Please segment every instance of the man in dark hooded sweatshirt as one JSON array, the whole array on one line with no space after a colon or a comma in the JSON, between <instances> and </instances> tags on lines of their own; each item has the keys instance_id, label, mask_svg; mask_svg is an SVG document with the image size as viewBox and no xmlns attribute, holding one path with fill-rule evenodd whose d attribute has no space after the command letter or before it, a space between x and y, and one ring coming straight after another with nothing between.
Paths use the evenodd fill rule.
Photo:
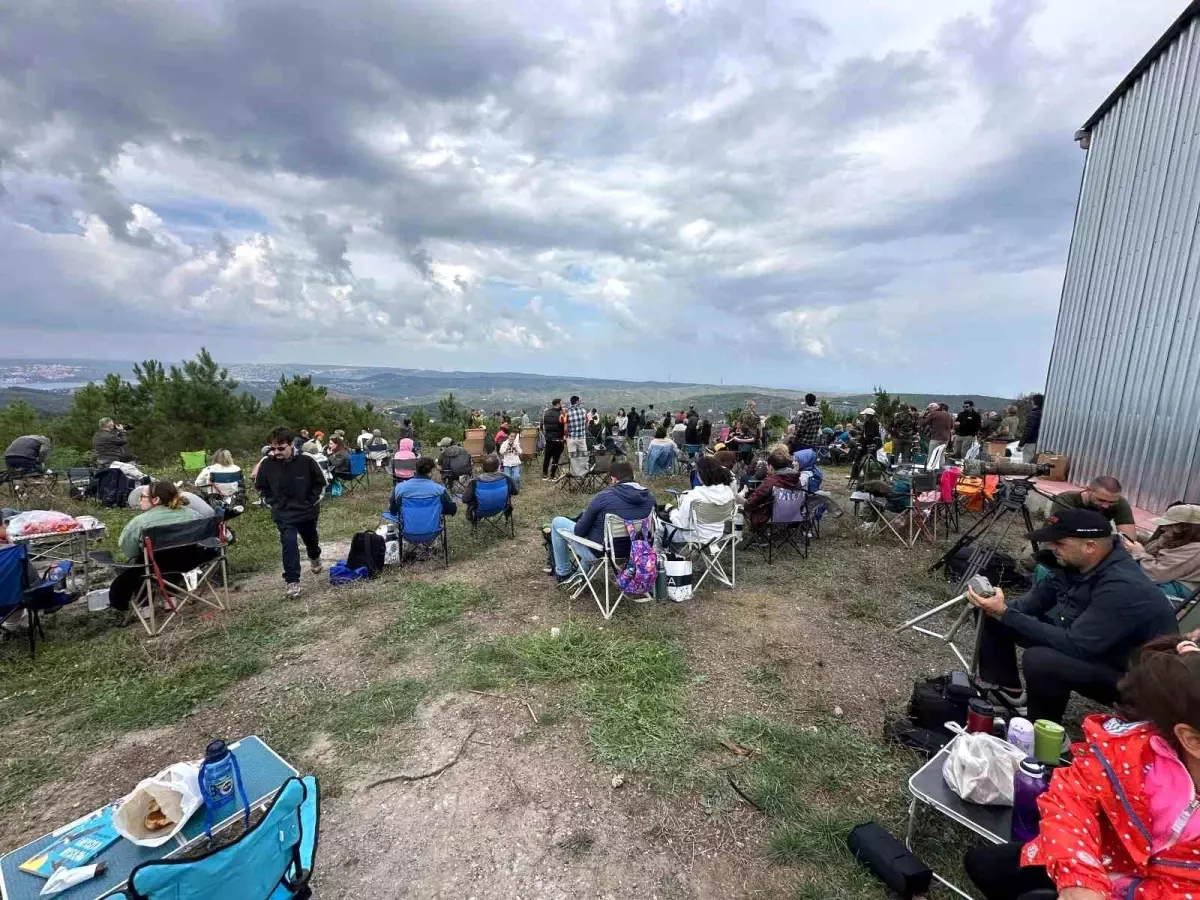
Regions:
<instances>
[{"instance_id":1,"label":"man in dark hooded sweatshirt","mask_svg":"<svg viewBox=\"0 0 1200 900\"><path fill-rule=\"evenodd\" d=\"M602 546L604 542L605 515L613 514L627 521L641 521L655 512L655 499L648 490L635 482L631 464L625 460L612 463L610 475L610 486L594 496L582 515L575 521L563 516L556 517L551 524L551 541L556 579L560 582L567 580L573 572L573 563L566 539L559 533L560 529L571 530L576 535ZM576 549L583 559L596 558L588 549L577 545Z\"/></svg>"}]
</instances>

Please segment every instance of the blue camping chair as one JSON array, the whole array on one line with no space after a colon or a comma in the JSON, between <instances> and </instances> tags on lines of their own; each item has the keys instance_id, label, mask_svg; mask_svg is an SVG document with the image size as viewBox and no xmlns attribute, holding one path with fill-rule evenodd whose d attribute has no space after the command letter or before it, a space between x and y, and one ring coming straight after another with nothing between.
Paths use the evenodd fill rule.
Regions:
<instances>
[{"instance_id":1,"label":"blue camping chair","mask_svg":"<svg viewBox=\"0 0 1200 900\"><path fill-rule=\"evenodd\" d=\"M488 482L475 481L476 506L469 514L472 536L476 536L479 522L489 526L503 534L507 523L510 538L515 538L515 528L509 494L509 485L506 479Z\"/></svg>"},{"instance_id":2,"label":"blue camping chair","mask_svg":"<svg viewBox=\"0 0 1200 900\"><path fill-rule=\"evenodd\" d=\"M360 451L353 451L348 454L348 461L349 469L347 473L340 473L335 475L336 481L340 482L344 493L351 493L360 482L365 482L369 490L369 479L367 457L365 453Z\"/></svg>"},{"instance_id":3,"label":"blue camping chair","mask_svg":"<svg viewBox=\"0 0 1200 900\"><path fill-rule=\"evenodd\" d=\"M37 636L45 637L40 614L55 611L77 598L77 594L68 593L63 587L73 567L70 561L59 562L46 576L35 581L30 577L27 548L23 543L0 548L0 625L23 610L26 614L31 657L35 655Z\"/></svg>"},{"instance_id":4,"label":"blue camping chair","mask_svg":"<svg viewBox=\"0 0 1200 900\"><path fill-rule=\"evenodd\" d=\"M134 868L122 895L128 900L205 900L216 897L244 900L306 900L313 895L309 885L317 849L320 814L317 779L311 775L302 779L293 777L285 783L262 818L235 841L197 858L147 861Z\"/></svg>"},{"instance_id":5,"label":"blue camping chair","mask_svg":"<svg viewBox=\"0 0 1200 900\"><path fill-rule=\"evenodd\" d=\"M412 549L423 548L430 558L440 540L444 563L448 568L449 562L448 535L440 496L408 497L402 499L399 517L387 512L381 514L381 518L397 526L401 562L405 560L405 543L411 545Z\"/></svg>"}]
</instances>

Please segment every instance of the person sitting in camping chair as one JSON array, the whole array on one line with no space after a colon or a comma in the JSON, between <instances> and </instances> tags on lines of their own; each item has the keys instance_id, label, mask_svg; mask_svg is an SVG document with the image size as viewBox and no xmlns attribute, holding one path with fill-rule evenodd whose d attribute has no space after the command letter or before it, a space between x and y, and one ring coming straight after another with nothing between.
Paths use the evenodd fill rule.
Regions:
<instances>
[{"instance_id":1,"label":"person sitting in camping chair","mask_svg":"<svg viewBox=\"0 0 1200 900\"><path fill-rule=\"evenodd\" d=\"M158 526L191 521L201 518L201 514L191 508L189 502L170 481L155 481L143 489L139 503L140 513L128 522L122 531L118 541L119 550L129 562L141 560L143 555L142 539L146 530ZM109 603L112 608L121 611L127 610L143 579L143 571L138 568L123 570L116 576L109 589ZM204 560L197 560L197 565Z\"/></svg>"},{"instance_id":2,"label":"person sitting in camping chair","mask_svg":"<svg viewBox=\"0 0 1200 900\"><path fill-rule=\"evenodd\" d=\"M438 446L441 451L438 461L438 467L441 473L443 484L449 489L453 490L456 484L468 478L472 472L472 463L471 456L465 448L455 442L449 437L444 437L439 441Z\"/></svg>"},{"instance_id":3,"label":"person sitting in camping chair","mask_svg":"<svg viewBox=\"0 0 1200 900\"><path fill-rule=\"evenodd\" d=\"M800 490L800 474L794 467L792 458L787 455L786 447L775 447L767 458L767 475L746 499L743 509L746 532L761 531L771 521L774 489L778 487L790 490Z\"/></svg>"},{"instance_id":4,"label":"person sitting in camping chair","mask_svg":"<svg viewBox=\"0 0 1200 900\"><path fill-rule=\"evenodd\" d=\"M639 521L651 515L655 509L654 497L647 489L635 482L632 465L626 461L613 462L610 472L610 486L596 494L577 521L561 515L550 523L550 537L553 560L553 573L560 584L570 580L574 571L574 565L566 539L559 533L561 529L572 530L575 534L602 546L604 542L605 516L611 513L626 521ZM595 555L587 547L580 547L576 549L584 560L596 559Z\"/></svg>"},{"instance_id":5,"label":"person sitting in camping chair","mask_svg":"<svg viewBox=\"0 0 1200 900\"><path fill-rule=\"evenodd\" d=\"M508 482L508 504L505 515L512 513L512 498L519 493L519 487L510 476L499 471L500 467L499 458L494 454L490 454L482 460L482 473L468 482L463 495L463 500L468 521L475 521L478 502L476 498L477 485L481 483Z\"/></svg>"},{"instance_id":6,"label":"person sitting in camping chair","mask_svg":"<svg viewBox=\"0 0 1200 900\"><path fill-rule=\"evenodd\" d=\"M419 498L440 497L443 512L448 516L455 516L457 507L446 486L433 481L431 477L436 464L431 458L423 457L417 460L412 477L398 483L394 489L388 511L399 520L403 520L403 501L408 498Z\"/></svg>"},{"instance_id":7,"label":"person sitting in camping chair","mask_svg":"<svg viewBox=\"0 0 1200 900\"><path fill-rule=\"evenodd\" d=\"M333 479L345 479L351 477L351 472L349 456L349 450L342 437L333 436L329 441L327 458Z\"/></svg>"},{"instance_id":8,"label":"person sitting in camping chair","mask_svg":"<svg viewBox=\"0 0 1200 900\"><path fill-rule=\"evenodd\" d=\"M668 543L682 544L690 542L703 543L719 538L723 531L723 524L698 524L695 535L690 529L693 503L702 503L718 506L734 502L736 497L731 473L711 456L700 456L696 463L696 471L701 485L679 495L677 505L668 506L659 512L661 532Z\"/></svg>"}]
</instances>

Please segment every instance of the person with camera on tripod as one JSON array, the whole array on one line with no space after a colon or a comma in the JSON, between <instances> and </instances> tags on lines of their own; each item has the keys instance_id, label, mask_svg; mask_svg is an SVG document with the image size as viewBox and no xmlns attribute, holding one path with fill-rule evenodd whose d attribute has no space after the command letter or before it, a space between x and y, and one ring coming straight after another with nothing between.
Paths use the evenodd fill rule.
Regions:
<instances>
[{"instance_id":1,"label":"person with camera on tripod","mask_svg":"<svg viewBox=\"0 0 1200 900\"><path fill-rule=\"evenodd\" d=\"M861 429L848 480L853 481L857 480L861 472L865 460L871 457L882 445L881 429L874 407L867 407L861 411Z\"/></svg>"},{"instance_id":2,"label":"person with camera on tripod","mask_svg":"<svg viewBox=\"0 0 1200 900\"><path fill-rule=\"evenodd\" d=\"M1026 535L1032 543L1047 543L1059 566L1023 596L1009 603L1002 590L985 597L968 588L968 600L985 613L980 625L977 686L992 700L1031 719L1060 722L1073 691L1104 704L1111 704L1131 653L1149 639L1177 631L1174 610L1167 599L1118 541L1106 517L1092 509L1067 509L1051 515L1046 526ZM1026 648L1018 670L1016 647Z\"/></svg>"}]
</instances>

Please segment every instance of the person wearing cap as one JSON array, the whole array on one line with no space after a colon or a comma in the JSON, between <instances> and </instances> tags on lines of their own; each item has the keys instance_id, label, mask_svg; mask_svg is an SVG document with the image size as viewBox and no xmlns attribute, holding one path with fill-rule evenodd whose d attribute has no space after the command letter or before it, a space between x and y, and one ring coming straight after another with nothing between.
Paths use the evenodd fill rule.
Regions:
<instances>
[{"instance_id":1,"label":"person wearing cap","mask_svg":"<svg viewBox=\"0 0 1200 900\"><path fill-rule=\"evenodd\" d=\"M1190 596L1200 585L1200 505L1176 504L1152 522L1159 530L1154 538L1143 545L1122 535L1123 544L1140 566L1145 574L1170 598L1182 600Z\"/></svg>"},{"instance_id":2,"label":"person wearing cap","mask_svg":"<svg viewBox=\"0 0 1200 900\"><path fill-rule=\"evenodd\" d=\"M1100 476L1093 479L1085 490L1060 493L1054 498L1052 512L1060 512L1069 508L1078 508L1094 510L1104 516L1115 528L1123 536L1136 541L1138 537L1134 514L1130 505L1122 496L1122 486L1118 480L1111 476Z\"/></svg>"},{"instance_id":3,"label":"person wearing cap","mask_svg":"<svg viewBox=\"0 0 1200 900\"><path fill-rule=\"evenodd\" d=\"M472 472L472 462L471 457L467 450L447 436L438 441L438 447L441 452L438 459L438 467L441 473L443 484L452 489L456 481L469 477Z\"/></svg>"},{"instance_id":4,"label":"person wearing cap","mask_svg":"<svg viewBox=\"0 0 1200 900\"><path fill-rule=\"evenodd\" d=\"M1107 705L1116 699L1116 684L1126 669L1130 653L1152 638L1178 630L1172 605L1118 541L1104 515L1089 509L1068 509L1050 516L1046 526L1026 535L1031 542L1048 544L1059 566L1024 595L1010 603L999 588L988 598L968 590L968 600L984 612L978 649L978 688L1014 711L1027 707L1027 718L1060 722L1073 691ZM1024 693L1016 653L1017 646L1023 648Z\"/></svg>"},{"instance_id":5,"label":"person wearing cap","mask_svg":"<svg viewBox=\"0 0 1200 900\"><path fill-rule=\"evenodd\" d=\"M864 461L882 445L882 438L880 425L876 417L876 411L872 406L862 409L860 415L862 422L861 432L857 449L854 456L849 477L852 481L858 478Z\"/></svg>"}]
</instances>

